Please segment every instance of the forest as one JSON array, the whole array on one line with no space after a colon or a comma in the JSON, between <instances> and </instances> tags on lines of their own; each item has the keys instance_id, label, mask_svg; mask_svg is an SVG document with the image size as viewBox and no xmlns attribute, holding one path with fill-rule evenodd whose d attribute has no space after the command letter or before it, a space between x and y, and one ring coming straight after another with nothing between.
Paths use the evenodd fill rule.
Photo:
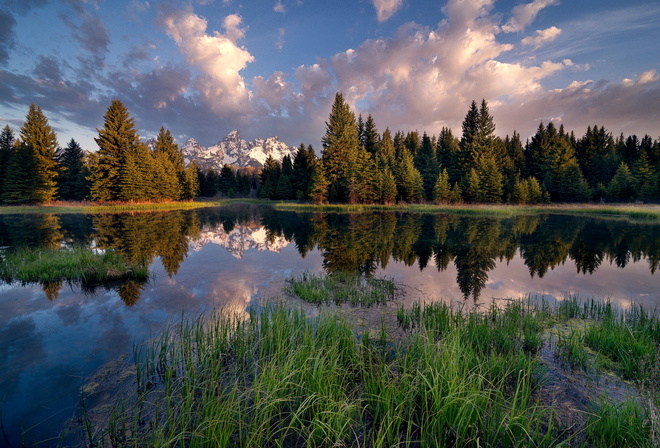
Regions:
<instances>
[{"instance_id":1,"label":"forest","mask_svg":"<svg viewBox=\"0 0 660 448\"><path fill-rule=\"evenodd\" d=\"M104 124L95 140L99 148L97 152L85 152L73 138L64 149L59 147L56 134L39 106L31 105L18 138L7 124L0 134L0 202L6 204L48 203L55 200L126 202L189 200L199 196L259 197L277 200L295 200L315 203L382 204L431 202L441 204L468 203L498 203L527 204L557 202L657 202L660 198L660 141L649 136L615 136L602 126L589 126L581 138L552 122L539 124L536 133L524 143L517 131L502 138L495 134L495 123L486 101L472 102L464 118L460 137L444 126L436 136L414 131L379 132L371 115L364 119L353 112L341 93L337 93L329 115L319 157L312 146L301 143L294 157L285 157L281 162L268 157L262 170L242 169L226 165L219 171L197 169L194 162L185 167L183 153L168 129L161 127L158 137L148 145L141 140L130 113L119 100L113 100L104 116Z\"/></svg>"}]
</instances>

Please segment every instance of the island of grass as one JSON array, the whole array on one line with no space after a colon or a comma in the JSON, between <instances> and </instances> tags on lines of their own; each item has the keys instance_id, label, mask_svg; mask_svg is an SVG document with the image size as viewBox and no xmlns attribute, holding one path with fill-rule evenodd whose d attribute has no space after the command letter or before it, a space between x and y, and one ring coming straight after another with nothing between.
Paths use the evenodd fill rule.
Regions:
<instances>
[{"instance_id":1,"label":"island of grass","mask_svg":"<svg viewBox=\"0 0 660 448\"><path fill-rule=\"evenodd\" d=\"M9 283L16 281L23 283L43 283L63 281L71 283L91 284L123 280L146 280L149 274L147 267L139 263L127 262L121 254L114 250L96 251L92 249L83 247L72 248L24 248L16 250L8 249L2 252L3 261L0 267L0 279Z\"/></svg>"},{"instance_id":2,"label":"island of grass","mask_svg":"<svg viewBox=\"0 0 660 448\"><path fill-rule=\"evenodd\" d=\"M458 310L442 303L416 304L411 309L384 307L393 311L393 319L371 329L338 306L326 295L344 288L330 283L347 281L344 277L306 275L293 279L288 292L296 295L295 284L306 298L310 294L300 283L310 281L312 290L324 290L310 295L321 305L312 318L298 306L272 305L250 311L249 318L222 311L194 321L185 321L166 330L160 338L136 348L132 392L110 403L86 411L78 418L86 444L97 446L367 447L478 446L655 447L660 443L659 409L660 399L660 319L638 306L622 311L606 302L568 298L553 306L529 299L505 301L484 310ZM367 284L389 294L391 281ZM370 297L365 305L378 307Z\"/></svg>"}]
</instances>

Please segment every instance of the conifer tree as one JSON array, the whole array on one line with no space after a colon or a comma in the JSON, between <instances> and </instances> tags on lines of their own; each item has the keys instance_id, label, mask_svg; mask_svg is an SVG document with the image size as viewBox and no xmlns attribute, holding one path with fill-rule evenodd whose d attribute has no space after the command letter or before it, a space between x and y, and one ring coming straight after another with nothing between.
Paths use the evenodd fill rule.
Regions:
<instances>
[{"instance_id":1,"label":"conifer tree","mask_svg":"<svg viewBox=\"0 0 660 448\"><path fill-rule=\"evenodd\" d=\"M448 170L445 167L440 173L437 178L433 191L433 200L437 203L447 203L450 201L451 193L451 187L450 187Z\"/></svg>"},{"instance_id":2,"label":"conifer tree","mask_svg":"<svg viewBox=\"0 0 660 448\"><path fill-rule=\"evenodd\" d=\"M357 155L360 144L357 124L354 113L350 109L349 105L345 102L342 94L337 92L326 126L326 132L322 140L323 147L322 156L325 177L329 183L328 197L329 201L344 202L349 201L349 196L355 196L355 178L351 177L358 174L354 168L357 161Z\"/></svg>"},{"instance_id":3,"label":"conifer tree","mask_svg":"<svg viewBox=\"0 0 660 448\"><path fill-rule=\"evenodd\" d=\"M313 168L316 162L316 158L313 147L310 144L307 148L302 142L294 158L293 163L292 186L297 197L301 200L307 199L309 184Z\"/></svg>"},{"instance_id":4,"label":"conifer tree","mask_svg":"<svg viewBox=\"0 0 660 448\"><path fill-rule=\"evenodd\" d=\"M182 200L191 200L198 196L199 192L199 184L198 169L195 161L192 161L189 165L184 171L184 179L182 191Z\"/></svg>"},{"instance_id":5,"label":"conifer tree","mask_svg":"<svg viewBox=\"0 0 660 448\"><path fill-rule=\"evenodd\" d=\"M476 170L472 168L464 179L464 184L462 188L463 194L465 201L473 203L477 202L481 202L483 198L479 177Z\"/></svg>"},{"instance_id":6,"label":"conifer tree","mask_svg":"<svg viewBox=\"0 0 660 448\"><path fill-rule=\"evenodd\" d=\"M78 143L72 138L67 146L57 153L58 161L61 167L61 171L58 181L58 189L60 198L67 200L82 200L86 198L89 192L89 186L86 178L89 174L84 163L84 152Z\"/></svg>"},{"instance_id":7,"label":"conifer tree","mask_svg":"<svg viewBox=\"0 0 660 448\"><path fill-rule=\"evenodd\" d=\"M374 156L377 152L380 140L380 136L377 130L373 117L369 114L365 123L363 132L361 136L361 141L362 145L367 152Z\"/></svg>"},{"instance_id":8,"label":"conifer tree","mask_svg":"<svg viewBox=\"0 0 660 448\"><path fill-rule=\"evenodd\" d=\"M14 150L15 142L16 144L15 137L13 130L7 124L0 134L0 198L2 198L6 178L8 171L9 160Z\"/></svg>"},{"instance_id":9,"label":"conifer tree","mask_svg":"<svg viewBox=\"0 0 660 448\"><path fill-rule=\"evenodd\" d=\"M91 168L91 195L93 200L106 201L123 200L137 196L135 191L123 191L127 188L132 189L137 186L137 180L131 176L138 176L139 171L138 166L141 161L136 158L141 143L133 119L121 101L114 99L104 115L104 125L102 129L97 129L99 135L95 140L99 147L98 156Z\"/></svg>"},{"instance_id":10,"label":"conifer tree","mask_svg":"<svg viewBox=\"0 0 660 448\"><path fill-rule=\"evenodd\" d=\"M390 130L386 128L381 139L380 140L377 149L376 159L379 169L384 169L386 166L389 167L390 171L393 169L395 161L395 149Z\"/></svg>"},{"instance_id":11,"label":"conifer tree","mask_svg":"<svg viewBox=\"0 0 660 448\"><path fill-rule=\"evenodd\" d=\"M414 162L415 166L422 176L425 199L433 199L433 190L439 174L439 165L436 158L436 150L433 145L429 136L424 132L422 139L421 146L415 155Z\"/></svg>"},{"instance_id":12,"label":"conifer tree","mask_svg":"<svg viewBox=\"0 0 660 448\"><path fill-rule=\"evenodd\" d=\"M330 184L325 176L325 169L321 162L314 165L310 181L308 195L313 204L323 204L327 202L328 198L328 189Z\"/></svg>"},{"instance_id":13,"label":"conifer tree","mask_svg":"<svg viewBox=\"0 0 660 448\"><path fill-rule=\"evenodd\" d=\"M385 166L380 172L380 189L379 202L383 204L392 204L396 202L397 192L396 180L389 166Z\"/></svg>"},{"instance_id":14,"label":"conifer tree","mask_svg":"<svg viewBox=\"0 0 660 448\"><path fill-rule=\"evenodd\" d=\"M2 202L11 204L32 203L38 202L33 186L38 183L37 174L36 163L32 148L19 140L14 146L9 158L2 196Z\"/></svg>"},{"instance_id":15,"label":"conifer tree","mask_svg":"<svg viewBox=\"0 0 660 448\"><path fill-rule=\"evenodd\" d=\"M34 182L30 187L32 191L28 194L31 202L47 203L55 199L57 192L57 184L56 180L59 169L57 158L58 143L56 134L49 124L40 107L31 104L20 133L21 144L33 155Z\"/></svg>"},{"instance_id":16,"label":"conifer tree","mask_svg":"<svg viewBox=\"0 0 660 448\"><path fill-rule=\"evenodd\" d=\"M182 197L183 184L185 183L185 164L183 152L175 142L171 132L162 125L156 139L155 146L155 154L157 159L160 159L159 163L165 169L167 178L163 182L167 192L163 196L176 200Z\"/></svg>"},{"instance_id":17,"label":"conifer tree","mask_svg":"<svg viewBox=\"0 0 660 448\"><path fill-rule=\"evenodd\" d=\"M421 175L414 165L412 154L405 147L401 152L401 156L397 161L396 170L394 173L397 184L398 195L398 199L402 201L417 202L422 200L424 196L423 181Z\"/></svg>"},{"instance_id":18,"label":"conifer tree","mask_svg":"<svg viewBox=\"0 0 660 448\"><path fill-rule=\"evenodd\" d=\"M614 176L608 186L607 196L610 201L629 201L635 197L635 180L628 166L623 162L621 162Z\"/></svg>"},{"instance_id":19,"label":"conifer tree","mask_svg":"<svg viewBox=\"0 0 660 448\"><path fill-rule=\"evenodd\" d=\"M443 127L438 137L437 143L436 158L440 166L445 167L448 171L450 182L455 182L461 179L461 173L459 165L459 154L460 152L459 139L454 136L451 129L447 127Z\"/></svg>"}]
</instances>

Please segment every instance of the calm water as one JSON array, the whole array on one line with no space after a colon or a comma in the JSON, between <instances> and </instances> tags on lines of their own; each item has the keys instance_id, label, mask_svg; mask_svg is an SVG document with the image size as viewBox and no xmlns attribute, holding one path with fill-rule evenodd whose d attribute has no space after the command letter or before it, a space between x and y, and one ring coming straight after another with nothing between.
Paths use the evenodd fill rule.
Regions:
<instances>
[{"instance_id":1,"label":"calm water","mask_svg":"<svg viewBox=\"0 0 660 448\"><path fill-rule=\"evenodd\" d=\"M633 223L624 219L604 219L554 215L530 216L502 219L397 213L341 214L300 214L248 206L191 211L116 215L0 215L0 247L83 245L120 250L129 258L150 263L153 279L143 284L132 282L105 286L60 284L0 285L0 400L6 439L0 434L0 444L19 446L21 431L29 432L28 443L54 437L73 412L86 377L102 365L131 351L133 344L158 333L168 322L225 306L242 313L252 304L277 296L287 277L305 270L316 273L343 270L392 277L406 288L401 301L408 304L416 300L441 300L472 305L486 303L496 298L535 294L554 301L574 292L586 297L608 298L624 306L636 301L652 308L660 304L660 280L656 271L660 266L660 225Z\"/></svg>"}]
</instances>

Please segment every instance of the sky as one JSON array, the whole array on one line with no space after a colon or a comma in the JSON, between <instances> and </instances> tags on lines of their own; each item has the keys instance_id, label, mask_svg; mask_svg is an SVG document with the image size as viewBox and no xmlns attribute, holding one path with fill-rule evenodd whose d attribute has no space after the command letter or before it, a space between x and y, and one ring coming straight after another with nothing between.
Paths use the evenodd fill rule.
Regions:
<instances>
[{"instance_id":1,"label":"sky","mask_svg":"<svg viewBox=\"0 0 660 448\"><path fill-rule=\"evenodd\" d=\"M496 134L503 137L517 130L525 140L533 134L540 123L552 121L581 137L589 125L603 126L614 135L660 135L660 0L451 0L447 1L401 0L0 0L0 128L8 124L17 135L31 103L41 106L63 147L73 138L89 151L98 149L94 140L103 124L103 115L114 98L125 103L143 139L154 137L162 125L169 129L181 145L190 137L209 147L236 128L246 140L276 136L290 145L313 144L319 154L334 96L339 91L357 114L372 115L379 131L417 131L435 135L446 125L460 137L461 124L472 100L487 100L496 125Z\"/></svg>"}]
</instances>

